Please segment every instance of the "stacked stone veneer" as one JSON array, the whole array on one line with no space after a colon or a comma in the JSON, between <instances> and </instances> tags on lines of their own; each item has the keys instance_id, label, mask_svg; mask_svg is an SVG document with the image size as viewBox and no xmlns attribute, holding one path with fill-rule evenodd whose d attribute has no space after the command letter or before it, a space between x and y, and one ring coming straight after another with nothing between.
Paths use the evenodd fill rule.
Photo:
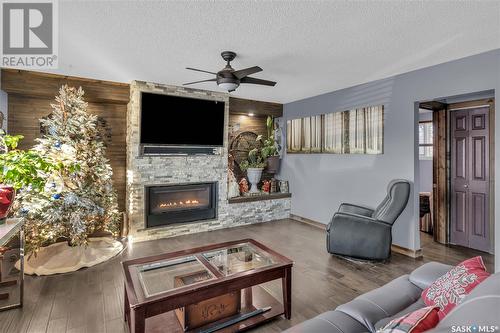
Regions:
<instances>
[{"instance_id":1,"label":"stacked stone veneer","mask_svg":"<svg viewBox=\"0 0 500 333\"><path fill-rule=\"evenodd\" d=\"M290 211L290 198L234 204L229 204L227 199L228 153L228 133L229 101L228 94L136 81L131 83L131 95L128 107L127 136L127 210L129 233L135 241L147 240L187 234L274 220L289 217ZM225 102L225 124L224 147L217 149L216 155L198 156L140 156L140 118L141 92L150 92L187 97L221 101ZM145 218L144 185L159 185L198 182L218 182L218 215L216 219L190 223L168 225L163 227L145 228ZM165 132L175 126L185 126L189 131L189 124L165 124Z\"/></svg>"}]
</instances>

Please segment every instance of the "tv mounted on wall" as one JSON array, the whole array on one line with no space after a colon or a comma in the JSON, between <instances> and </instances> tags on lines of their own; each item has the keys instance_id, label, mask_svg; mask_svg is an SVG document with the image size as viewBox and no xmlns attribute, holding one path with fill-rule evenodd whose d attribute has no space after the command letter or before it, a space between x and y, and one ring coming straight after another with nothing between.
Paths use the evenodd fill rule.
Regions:
<instances>
[{"instance_id":1,"label":"tv mounted on wall","mask_svg":"<svg viewBox=\"0 0 500 333\"><path fill-rule=\"evenodd\" d=\"M224 138L224 124L225 102L150 93L143 92L141 98L140 141L142 145L156 146L187 147L219 147L223 146Z\"/></svg>"}]
</instances>

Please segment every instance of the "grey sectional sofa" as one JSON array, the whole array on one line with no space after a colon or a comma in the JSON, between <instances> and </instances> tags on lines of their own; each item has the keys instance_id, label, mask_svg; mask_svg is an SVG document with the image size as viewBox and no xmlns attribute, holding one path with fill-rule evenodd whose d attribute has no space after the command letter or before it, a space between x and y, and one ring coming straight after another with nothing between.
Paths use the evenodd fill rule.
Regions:
<instances>
[{"instance_id":1,"label":"grey sectional sofa","mask_svg":"<svg viewBox=\"0 0 500 333\"><path fill-rule=\"evenodd\" d=\"M387 324L390 320L401 316L412 311L425 306L420 296L423 289L427 288L431 283L453 267L431 261L414 270L411 274L402 276L377 289L371 291L359 296L352 301L339 306L333 311L326 312L291 328L285 332L289 333L344 333L373 332ZM437 333L452 332L452 327L475 325L484 326L500 326L500 272L491 276L479 285L454 309L439 323L437 327L429 332ZM500 332L499 328L494 332Z\"/></svg>"}]
</instances>

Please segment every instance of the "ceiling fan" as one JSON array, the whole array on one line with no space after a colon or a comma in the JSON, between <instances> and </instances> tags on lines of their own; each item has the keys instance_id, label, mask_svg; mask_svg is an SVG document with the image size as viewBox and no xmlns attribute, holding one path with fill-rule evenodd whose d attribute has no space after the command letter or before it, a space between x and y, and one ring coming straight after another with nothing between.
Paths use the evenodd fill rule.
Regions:
<instances>
[{"instance_id":1,"label":"ceiling fan","mask_svg":"<svg viewBox=\"0 0 500 333\"><path fill-rule=\"evenodd\" d=\"M192 82L182 84L185 85L189 85L204 82L214 81L221 88L230 92L234 91L239 87L240 83L256 84L270 86L275 86L276 82L255 78L248 76L263 71L259 66L250 67L245 69L236 70L231 67L230 62L236 57L236 53L231 51L224 51L220 54L227 63L225 67L217 73L188 67L185 69L196 71L212 74L216 76L215 78Z\"/></svg>"}]
</instances>

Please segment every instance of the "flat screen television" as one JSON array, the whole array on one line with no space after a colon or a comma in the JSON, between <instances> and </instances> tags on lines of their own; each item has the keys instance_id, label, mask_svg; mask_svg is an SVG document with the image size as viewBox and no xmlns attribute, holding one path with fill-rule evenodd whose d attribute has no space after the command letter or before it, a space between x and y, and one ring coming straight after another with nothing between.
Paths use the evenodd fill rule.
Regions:
<instances>
[{"instance_id":1,"label":"flat screen television","mask_svg":"<svg viewBox=\"0 0 500 333\"><path fill-rule=\"evenodd\" d=\"M182 97L150 93L143 92L141 98L141 115L140 138L141 144L149 145L216 147L223 146L224 138L224 115L225 107L224 102Z\"/></svg>"}]
</instances>

